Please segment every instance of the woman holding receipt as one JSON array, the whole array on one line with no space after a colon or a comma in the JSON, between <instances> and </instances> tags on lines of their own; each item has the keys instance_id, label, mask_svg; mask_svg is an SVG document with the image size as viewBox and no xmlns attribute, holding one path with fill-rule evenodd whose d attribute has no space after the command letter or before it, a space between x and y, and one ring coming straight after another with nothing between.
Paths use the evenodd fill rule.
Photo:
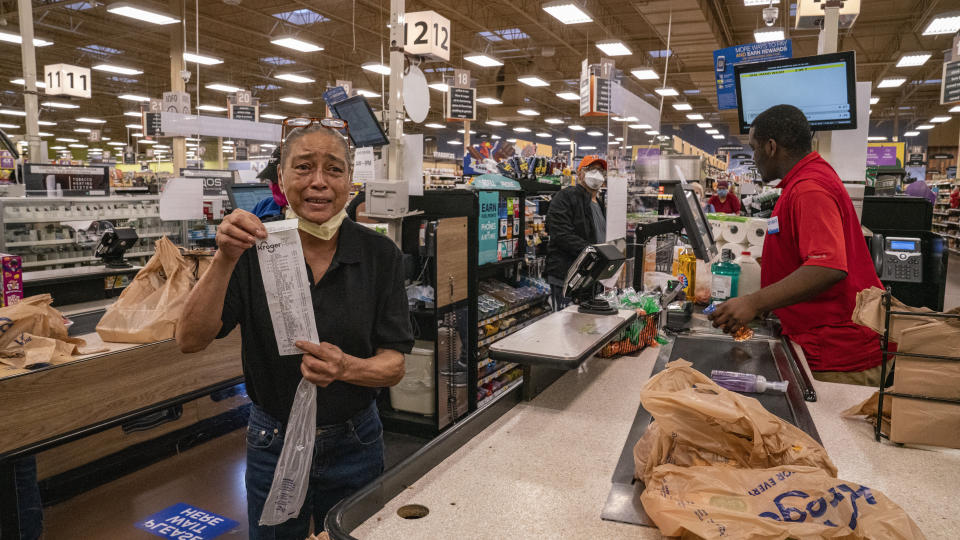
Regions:
<instances>
[{"instance_id":1,"label":"woman holding receipt","mask_svg":"<svg viewBox=\"0 0 960 540\"><path fill-rule=\"evenodd\" d=\"M303 355L279 356L255 244L268 236L262 222L251 213L236 209L222 221L217 233L218 250L212 264L189 295L175 337L182 352L196 352L240 326L242 330L242 360L247 389L253 403L248 427L246 481L250 538L306 538L312 517L316 531L322 530L324 517L332 506L379 475L383 469L382 428L375 401L379 388L397 384L404 375L404 356L413 346L400 250L388 238L345 218L344 209L351 183L352 166L346 138L327 125L337 125L327 119L286 119L279 168L279 184L290 206L285 217L299 219L299 230L310 284L314 316L321 343L296 342ZM317 385L317 435L308 491L299 516L273 528L257 525L271 485L295 391L302 377Z\"/></svg>"}]
</instances>

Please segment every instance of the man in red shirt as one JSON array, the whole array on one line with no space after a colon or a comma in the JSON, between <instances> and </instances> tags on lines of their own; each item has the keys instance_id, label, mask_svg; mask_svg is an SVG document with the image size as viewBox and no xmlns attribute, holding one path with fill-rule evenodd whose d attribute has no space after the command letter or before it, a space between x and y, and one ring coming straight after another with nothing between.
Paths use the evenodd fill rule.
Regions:
<instances>
[{"instance_id":1,"label":"man in red shirt","mask_svg":"<svg viewBox=\"0 0 960 540\"><path fill-rule=\"evenodd\" d=\"M756 164L764 183L780 178L782 193L769 220L763 252L760 290L753 294L731 299L718 307L712 317L714 325L730 332L754 319L760 313L772 311L779 317L785 334L802 348L810 369L818 380L875 386L879 384L881 358L879 337L871 330L853 323L851 319L858 292L869 287L882 287L874 268L852 203L836 172L818 153L811 151L811 131L804 114L794 106L778 105L760 114L750 128L750 142Z\"/></svg>"},{"instance_id":2,"label":"man in red shirt","mask_svg":"<svg viewBox=\"0 0 960 540\"><path fill-rule=\"evenodd\" d=\"M717 181L717 192L709 199L708 203L713 207L715 212L728 214L739 215L741 208L741 204L739 198L735 195L729 192L730 185L728 181L724 180Z\"/></svg>"}]
</instances>

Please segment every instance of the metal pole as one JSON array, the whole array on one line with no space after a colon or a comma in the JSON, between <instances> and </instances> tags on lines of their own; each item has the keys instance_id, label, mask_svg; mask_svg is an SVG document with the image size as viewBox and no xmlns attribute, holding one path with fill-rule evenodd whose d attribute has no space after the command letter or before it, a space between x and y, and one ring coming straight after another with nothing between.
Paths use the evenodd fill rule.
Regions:
<instances>
[{"instance_id":1,"label":"metal pole","mask_svg":"<svg viewBox=\"0 0 960 540\"><path fill-rule=\"evenodd\" d=\"M41 148L38 123L39 117L38 100L36 80L36 66L32 9L31 0L18 0L18 17L22 42L21 53L23 76L25 83L24 98L26 137L28 143L29 161L36 163L47 163L47 156L41 156Z\"/></svg>"},{"instance_id":2,"label":"metal pole","mask_svg":"<svg viewBox=\"0 0 960 540\"><path fill-rule=\"evenodd\" d=\"M838 44L839 16L839 3L831 0L826 3L824 10L825 12L824 17L823 28L820 33L818 44L818 54L827 54L837 52ZM818 151L827 161L831 161L832 155L832 131L822 131L817 134L818 144Z\"/></svg>"},{"instance_id":3,"label":"metal pole","mask_svg":"<svg viewBox=\"0 0 960 540\"><path fill-rule=\"evenodd\" d=\"M181 71L185 70L185 62L183 58L186 20L184 16L184 21L180 24L171 25L170 42L170 86L172 92L186 92L186 84L181 75ZM180 169L187 167L186 154L186 138L182 137L173 137L171 147L173 174L178 176ZM181 11L181 0L169 0L168 4L170 13L176 13ZM200 103L194 103L194 108Z\"/></svg>"},{"instance_id":4,"label":"metal pole","mask_svg":"<svg viewBox=\"0 0 960 540\"><path fill-rule=\"evenodd\" d=\"M405 0L390 0L390 72L388 122L390 142L388 152L388 176L390 181L405 181L401 176L401 161L403 126L404 113L402 92L403 74L405 58L403 50L403 35L405 4Z\"/></svg>"}]
</instances>

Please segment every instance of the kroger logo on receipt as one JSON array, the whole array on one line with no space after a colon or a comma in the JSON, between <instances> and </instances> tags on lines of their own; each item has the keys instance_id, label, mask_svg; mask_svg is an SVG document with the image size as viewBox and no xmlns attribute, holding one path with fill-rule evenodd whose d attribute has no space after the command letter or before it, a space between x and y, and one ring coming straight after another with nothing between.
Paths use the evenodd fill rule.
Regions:
<instances>
[{"instance_id":1,"label":"kroger logo on receipt","mask_svg":"<svg viewBox=\"0 0 960 540\"><path fill-rule=\"evenodd\" d=\"M257 247L258 251L266 251L272 255L276 249L280 247L281 243L275 243L269 244L265 242L261 242Z\"/></svg>"}]
</instances>

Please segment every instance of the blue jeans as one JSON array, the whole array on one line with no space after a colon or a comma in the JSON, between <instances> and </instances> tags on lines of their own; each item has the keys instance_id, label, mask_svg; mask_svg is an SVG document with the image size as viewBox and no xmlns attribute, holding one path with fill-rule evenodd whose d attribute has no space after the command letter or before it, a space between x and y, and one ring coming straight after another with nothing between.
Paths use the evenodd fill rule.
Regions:
<instances>
[{"instance_id":1,"label":"blue jeans","mask_svg":"<svg viewBox=\"0 0 960 540\"><path fill-rule=\"evenodd\" d=\"M0 538L7 538L25 540L38 540L41 536L43 528L43 515L37 476L37 459L33 455L13 461L13 465L19 523L19 531L8 531L6 536L0 530Z\"/></svg>"},{"instance_id":2,"label":"blue jeans","mask_svg":"<svg viewBox=\"0 0 960 540\"><path fill-rule=\"evenodd\" d=\"M374 402L368 407L343 424L318 427L315 443L313 463L306 497L300 515L276 526L259 526L258 522L271 486L276 466L283 446L285 426L256 405L251 406L247 435L247 466L245 479L247 492L249 535L250 540L302 540L310 534L310 521L312 516L316 532L322 531L324 518L333 506L379 476L384 470L383 428Z\"/></svg>"}]
</instances>

